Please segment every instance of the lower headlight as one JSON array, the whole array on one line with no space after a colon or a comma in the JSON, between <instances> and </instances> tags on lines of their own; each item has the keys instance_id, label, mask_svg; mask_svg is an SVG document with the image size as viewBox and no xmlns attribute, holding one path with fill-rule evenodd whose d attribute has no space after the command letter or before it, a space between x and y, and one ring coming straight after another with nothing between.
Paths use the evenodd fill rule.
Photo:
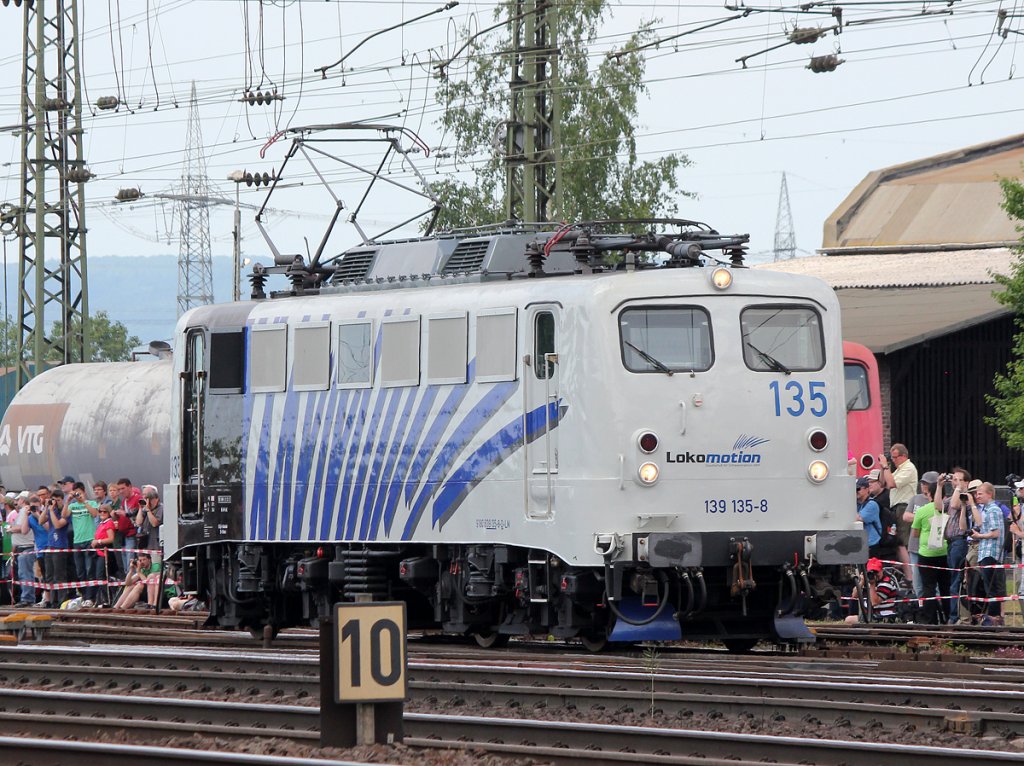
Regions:
<instances>
[{"instance_id":1,"label":"lower headlight","mask_svg":"<svg viewBox=\"0 0 1024 766\"><path fill-rule=\"evenodd\" d=\"M647 462L641 465L638 470L638 475L640 480L643 484L650 485L657 481L659 474L659 468L655 463Z\"/></svg>"},{"instance_id":2,"label":"lower headlight","mask_svg":"<svg viewBox=\"0 0 1024 766\"><path fill-rule=\"evenodd\" d=\"M825 480L829 473L829 467L824 461L816 460L809 464L808 471L808 476L812 482L819 483Z\"/></svg>"}]
</instances>

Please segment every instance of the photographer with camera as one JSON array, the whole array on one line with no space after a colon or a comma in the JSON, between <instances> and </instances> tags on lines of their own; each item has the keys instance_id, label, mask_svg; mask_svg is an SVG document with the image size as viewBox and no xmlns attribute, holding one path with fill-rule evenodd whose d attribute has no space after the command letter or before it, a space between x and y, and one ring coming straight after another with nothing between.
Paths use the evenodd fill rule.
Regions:
<instances>
[{"instance_id":1,"label":"photographer with camera","mask_svg":"<svg viewBox=\"0 0 1024 766\"><path fill-rule=\"evenodd\" d=\"M113 608L122 609L129 609L137 605L141 608L149 609L154 608L158 602L160 584L159 579L160 565L154 563L149 553L145 552L139 552L138 556L130 562L123 591L115 603ZM148 596L145 602L139 601L144 594Z\"/></svg>"},{"instance_id":2,"label":"photographer with camera","mask_svg":"<svg viewBox=\"0 0 1024 766\"><path fill-rule=\"evenodd\" d=\"M71 555L63 551L70 547L70 510L56 498L49 497L44 508L49 532L48 548L56 552L48 552L43 559L45 581L51 585L49 607L58 608L68 596L68 589L52 587L68 582L68 563Z\"/></svg>"},{"instance_id":3,"label":"photographer with camera","mask_svg":"<svg viewBox=\"0 0 1024 766\"><path fill-rule=\"evenodd\" d=\"M967 534L971 526L971 520L965 504L961 502L961 497L966 498L967 488L971 480L971 474L964 468L957 466L950 471L939 476L936 492L936 508L941 501L943 510L948 516L944 534L948 550L947 558L949 567L953 570L950 585L951 603L949 613L949 623L954 624L960 619L970 620L970 611L966 602L961 602L960 595L968 591L965 575L965 569L969 548ZM951 488L949 496L945 497L946 486Z\"/></svg>"},{"instance_id":4,"label":"photographer with camera","mask_svg":"<svg viewBox=\"0 0 1024 766\"><path fill-rule=\"evenodd\" d=\"M880 559L872 557L867 562L865 571L867 577L862 576L860 584L853 589L853 596L858 606L859 614L853 614L846 617L844 622L855 623L866 620L867 610L860 595L866 590L872 607L871 613L874 620L881 620L895 616L895 606L894 599L898 596L899 587L893 576L884 570Z\"/></svg>"},{"instance_id":5,"label":"photographer with camera","mask_svg":"<svg viewBox=\"0 0 1024 766\"><path fill-rule=\"evenodd\" d=\"M897 522L899 540L898 555L903 567L904 573L908 580L913 580L908 549L911 524L913 520L913 513L907 513L907 507L916 492L919 483L917 467L910 461L907 447L900 443L895 443L890 448L888 457L892 465L891 469L884 453L879 455L879 481L889 489L891 509Z\"/></svg>"},{"instance_id":6,"label":"photographer with camera","mask_svg":"<svg viewBox=\"0 0 1024 766\"><path fill-rule=\"evenodd\" d=\"M36 594L34 569L36 557L33 534L28 519L31 512L27 496L18 500L18 514L11 526L12 540L12 548L17 558L17 578L20 582L19 591L19 600L13 605L17 608L34 606Z\"/></svg>"},{"instance_id":7,"label":"photographer with camera","mask_svg":"<svg viewBox=\"0 0 1024 766\"><path fill-rule=\"evenodd\" d=\"M932 483L931 478L939 479L939 475L929 471L920 485L927 502L915 510L910 536L910 540L917 553L922 588L916 595L925 601L922 618L924 624L943 624L947 622L946 605L949 600L950 576L947 559L948 547L944 534L946 521L935 502L936 497L940 498L937 481Z\"/></svg>"},{"instance_id":8,"label":"photographer with camera","mask_svg":"<svg viewBox=\"0 0 1024 766\"><path fill-rule=\"evenodd\" d=\"M969 534L969 538L977 544L977 555L980 572L980 579L986 601L981 608L982 617L980 624L988 626L1002 624L1001 603L995 599L1004 595L999 586L1005 583L1002 568L1004 539L1004 518L1002 510L994 501L995 489L990 482L979 482L968 494L968 504L974 520L974 527Z\"/></svg>"},{"instance_id":9,"label":"photographer with camera","mask_svg":"<svg viewBox=\"0 0 1024 766\"><path fill-rule=\"evenodd\" d=\"M76 482L69 476L62 479L62 484L72 486L71 492L67 497L67 506L70 512L73 538L74 561L77 577L83 581L99 580L103 572L103 563L93 550L92 544L98 524L98 505L93 501L86 501L84 483ZM94 585L87 585L80 589L83 607L93 606L98 588Z\"/></svg>"}]
</instances>

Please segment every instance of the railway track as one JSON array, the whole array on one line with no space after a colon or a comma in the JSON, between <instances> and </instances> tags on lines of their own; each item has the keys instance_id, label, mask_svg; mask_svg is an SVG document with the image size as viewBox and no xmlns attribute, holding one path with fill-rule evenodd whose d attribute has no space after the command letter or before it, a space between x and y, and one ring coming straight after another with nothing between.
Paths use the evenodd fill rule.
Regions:
<instances>
[{"instance_id":1,"label":"railway track","mask_svg":"<svg viewBox=\"0 0 1024 766\"><path fill-rule=\"evenodd\" d=\"M763 728L782 723L836 727L839 731L880 726L914 732L936 732L948 729L975 736L1024 737L1024 692L1017 691L1024 676L1024 667L961 663L938 675L907 664L897 676L887 663L779 660L771 658L731 659L727 673L718 660L696 657L671 662L672 667L641 670L634 661L552 668L515 659L476 663L441 658L419 659L410 662L410 707L419 710L481 710L498 717L590 715L643 722L646 726L671 724L685 727L697 718L741 720ZM24 646L0 652L0 685L13 691L10 699L0 690L0 709L22 710L23 694L45 689L107 694L131 706L174 704L174 697L212 697L233 702L254 701L315 709L319 694L318 660L315 654L288 652L240 654L197 650L182 658L175 652L117 647L100 649ZM159 715L152 709L140 707L146 717Z\"/></svg>"},{"instance_id":2,"label":"railway track","mask_svg":"<svg viewBox=\"0 0 1024 766\"><path fill-rule=\"evenodd\" d=\"M162 643L182 646L231 647L248 648L262 645L262 636L254 636L247 632L203 627L207 613L165 613L160 615L88 610L74 611L35 612L52 616L54 621L48 635L51 640L97 642L107 640L144 643L157 639ZM982 651L1024 645L1024 628L1003 627L910 625L906 624L863 624L819 623L811 626L818 640L817 646L804 649L801 653L812 655L844 647L899 645L924 641ZM274 637L272 644L275 648L318 649L317 631L312 628L293 628L281 632ZM523 639L513 642L512 647L527 650L535 657L539 653L562 654L570 643ZM455 646L458 651L467 652L467 645L450 638L426 634L415 634L414 647L421 642L430 646ZM706 652L707 648L667 645L658 648L662 654ZM761 654L792 655L789 651L768 651ZM0 617L13 612L9 609L0 609ZM627 653L637 650L625 649Z\"/></svg>"},{"instance_id":3,"label":"railway track","mask_svg":"<svg viewBox=\"0 0 1024 766\"><path fill-rule=\"evenodd\" d=\"M1000 626L987 627L968 625L945 626L914 624L831 624L816 624L812 627L820 648L822 644L903 644L923 640L960 646L974 650L989 650L1024 645L1024 628Z\"/></svg>"},{"instance_id":4,"label":"railway track","mask_svg":"<svg viewBox=\"0 0 1024 766\"><path fill-rule=\"evenodd\" d=\"M996 764L1019 760L1019 754L967 748L947 748L680 729L512 718L409 713L405 714L406 745L447 748L453 746L480 748L495 753L545 759L556 758L559 763L618 764L640 758L649 763L686 763L698 759L736 759L749 762L804 763L842 763L851 766L873 766L887 758L899 758L905 766L948 763ZM124 730L141 740L199 736L248 740L255 737L283 739L311 745L319 742L319 710L314 707L132 696L129 700L114 696L31 690L8 690L0 695L0 721L7 730L34 736L60 731L67 736L101 738L114 729Z\"/></svg>"}]
</instances>

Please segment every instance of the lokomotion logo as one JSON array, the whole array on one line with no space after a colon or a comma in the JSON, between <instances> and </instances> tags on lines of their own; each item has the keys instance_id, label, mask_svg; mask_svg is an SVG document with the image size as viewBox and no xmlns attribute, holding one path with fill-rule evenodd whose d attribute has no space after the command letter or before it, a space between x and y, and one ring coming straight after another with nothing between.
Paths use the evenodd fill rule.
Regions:
<instances>
[{"instance_id":1,"label":"lokomotion logo","mask_svg":"<svg viewBox=\"0 0 1024 766\"><path fill-rule=\"evenodd\" d=\"M733 444L731 451L725 452L666 452L666 462L678 464L733 465L757 465L761 463L762 455L756 448L770 441L769 439L741 434Z\"/></svg>"}]
</instances>

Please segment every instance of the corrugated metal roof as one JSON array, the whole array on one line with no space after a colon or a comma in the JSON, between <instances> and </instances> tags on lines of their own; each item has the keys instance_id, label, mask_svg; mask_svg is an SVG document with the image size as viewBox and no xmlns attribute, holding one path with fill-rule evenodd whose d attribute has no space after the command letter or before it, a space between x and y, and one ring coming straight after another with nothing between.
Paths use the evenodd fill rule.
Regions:
<instances>
[{"instance_id":1,"label":"corrugated metal roof","mask_svg":"<svg viewBox=\"0 0 1024 766\"><path fill-rule=\"evenodd\" d=\"M823 250L845 247L938 244L953 242L1013 242L1017 240L1016 225L1001 208L1002 194L998 181L1000 177L1021 178L1024 159L1024 138L1024 134L872 172L851 192L824 224Z\"/></svg>"},{"instance_id":2,"label":"corrugated metal roof","mask_svg":"<svg viewBox=\"0 0 1024 766\"><path fill-rule=\"evenodd\" d=\"M822 255L760 265L753 267L819 277L835 288L840 302L844 339L862 343L876 353L888 353L993 319L1009 312L992 297L995 287L994 273L1008 273L1015 255L1007 248L917 252Z\"/></svg>"},{"instance_id":3,"label":"corrugated metal roof","mask_svg":"<svg viewBox=\"0 0 1024 766\"><path fill-rule=\"evenodd\" d=\"M1007 274L1016 255L1007 247L985 249L920 251L915 252L817 255L758 265L753 267L792 273L818 276L836 289L861 288L895 288L983 284L994 284L994 273Z\"/></svg>"}]
</instances>

